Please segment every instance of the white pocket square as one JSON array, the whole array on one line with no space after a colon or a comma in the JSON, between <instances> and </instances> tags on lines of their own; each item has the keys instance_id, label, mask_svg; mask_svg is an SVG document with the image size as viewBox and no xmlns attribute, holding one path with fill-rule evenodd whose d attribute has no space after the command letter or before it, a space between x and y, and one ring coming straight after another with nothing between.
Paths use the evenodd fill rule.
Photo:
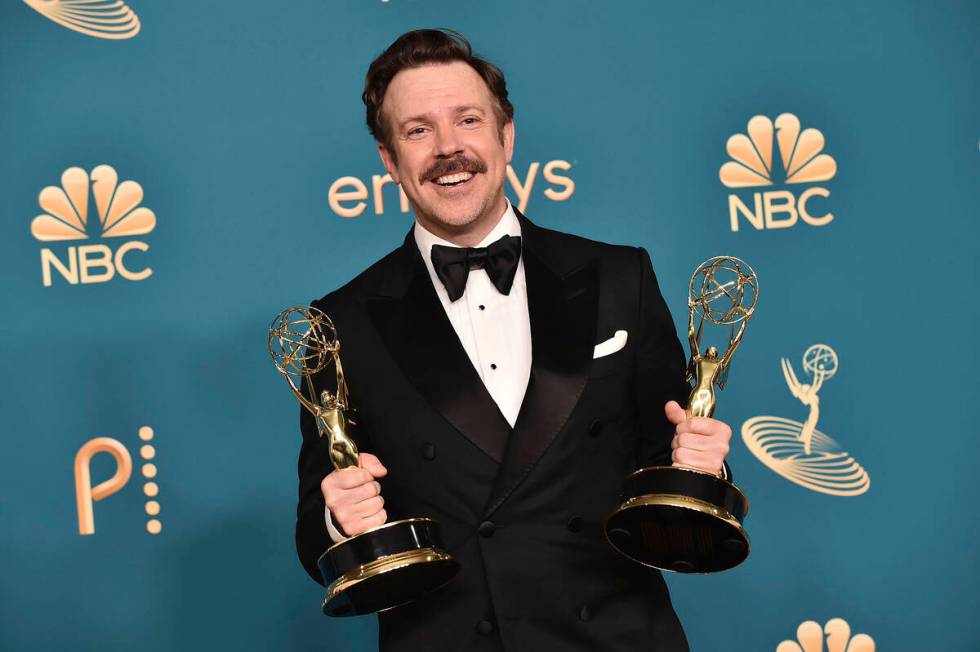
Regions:
<instances>
[{"instance_id":1,"label":"white pocket square","mask_svg":"<svg viewBox=\"0 0 980 652\"><path fill-rule=\"evenodd\" d=\"M628 333L624 330L617 330L613 337L596 345L594 349L593 359L604 357L616 352L624 348L627 342Z\"/></svg>"}]
</instances>

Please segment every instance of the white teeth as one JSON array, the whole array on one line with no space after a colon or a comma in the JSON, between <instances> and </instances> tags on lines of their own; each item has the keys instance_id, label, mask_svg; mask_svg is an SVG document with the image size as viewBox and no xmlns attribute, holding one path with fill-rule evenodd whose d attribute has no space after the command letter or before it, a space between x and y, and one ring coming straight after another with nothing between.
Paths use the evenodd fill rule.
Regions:
<instances>
[{"instance_id":1,"label":"white teeth","mask_svg":"<svg viewBox=\"0 0 980 652\"><path fill-rule=\"evenodd\" d=\"M435 179L435 182L441 185L446 185L466 181L473 177L473 174L468 172L462 172L443 176Z\"/></svg>"}]
</instances>

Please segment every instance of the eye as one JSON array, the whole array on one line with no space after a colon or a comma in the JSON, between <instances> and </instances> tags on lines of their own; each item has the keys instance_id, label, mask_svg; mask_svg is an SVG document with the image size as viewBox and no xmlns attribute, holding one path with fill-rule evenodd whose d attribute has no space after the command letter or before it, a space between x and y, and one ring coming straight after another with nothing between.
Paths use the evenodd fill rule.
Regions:
<instances>
[{"instance_id":1,"label":"eye","mask_svg":"<svg viewBox=\"0 0 980 652\"><path fill-rule=\"evenodd\" d=\"M468 116L463 118L460 122L461 126L470 127L476 126L482 121L478 117L472 116Z\"/></svg>"},{"instance_id":2,"label":"eye","mask_svg":"<svg viewBox=\"0 0 980 652\"><path fill-rule=\"evenodd\" d=\"M428 131L426 127L422 126L418 126L410 129L406 132L406 137L410 139L418 139L425 136Z\"/></svg>"}]
</instances>

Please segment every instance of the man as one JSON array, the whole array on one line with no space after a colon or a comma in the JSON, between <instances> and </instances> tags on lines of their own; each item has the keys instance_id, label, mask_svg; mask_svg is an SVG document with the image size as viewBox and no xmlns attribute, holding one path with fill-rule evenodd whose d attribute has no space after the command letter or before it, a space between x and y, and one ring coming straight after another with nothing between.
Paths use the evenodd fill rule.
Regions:
<instances>
[{"instance_id":1,"label":"man","mask_svg":"<svg viewBox=\"0 0 980 652\"><path fill-rule=\"evenodd\" d=\"M361 467L330 472L329 454L308 413L303 410L297 545L304 567L320 582L315 559L334 541L395 519L428 515L441 523L448 548L462 568L447 586L409 605L378 615L382 650L688 650L661 575L621 558L603 538L603 521L617 505L624 477L635 468L672 462L722 474L731 429L714 419L688 419L679 404L688 394L683 353L645 250L604 244L536 227L508 203L502 190L516 135L503 75L494 65L473 56L467 40L451 31L421 30L404 34L370 65L364 93L368 124L386 168L411 201L417 222L402 245L342 288L313 303L337 324L346 376L360 420Z\"/></svg>"}]
</instances>

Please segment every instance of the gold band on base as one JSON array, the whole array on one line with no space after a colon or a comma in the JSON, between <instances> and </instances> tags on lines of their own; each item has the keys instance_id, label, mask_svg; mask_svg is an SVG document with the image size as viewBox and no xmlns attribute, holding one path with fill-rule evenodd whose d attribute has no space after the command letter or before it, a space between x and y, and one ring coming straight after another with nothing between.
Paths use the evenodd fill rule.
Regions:
<instances>
[{"instance_id":1,"label":"gold band on base","mask_svg":"<svg viewBox=\"0 0 980 652\"><path fill-rule=\"evenodd\" d=\"M711 503L681 494L649 494L633 497L624 502L615 512L619 513L634 507L657 506L666 506L697 511L721 520L737 530L747 541L748 537L741 525L735 517L727 511Z\"/></svg>"},{"instance_id":2,"label":"gold band on base","mask_svg":"<svg viewBox=\"0 0 980 652\"><path fill-rule=\"evenodd\" d=\"M374 578L380 575L418 564L453 560L452 556L442 550L434 548L412 550L394 554L375 560L357 567L339 577L327 587L326 594L323 603L323 609L325 613L329 603L344 592L356 586L366 580ZM386 608L382 611L398 606L405 603L400 603Z\"/></svg>"}]
</instances>

